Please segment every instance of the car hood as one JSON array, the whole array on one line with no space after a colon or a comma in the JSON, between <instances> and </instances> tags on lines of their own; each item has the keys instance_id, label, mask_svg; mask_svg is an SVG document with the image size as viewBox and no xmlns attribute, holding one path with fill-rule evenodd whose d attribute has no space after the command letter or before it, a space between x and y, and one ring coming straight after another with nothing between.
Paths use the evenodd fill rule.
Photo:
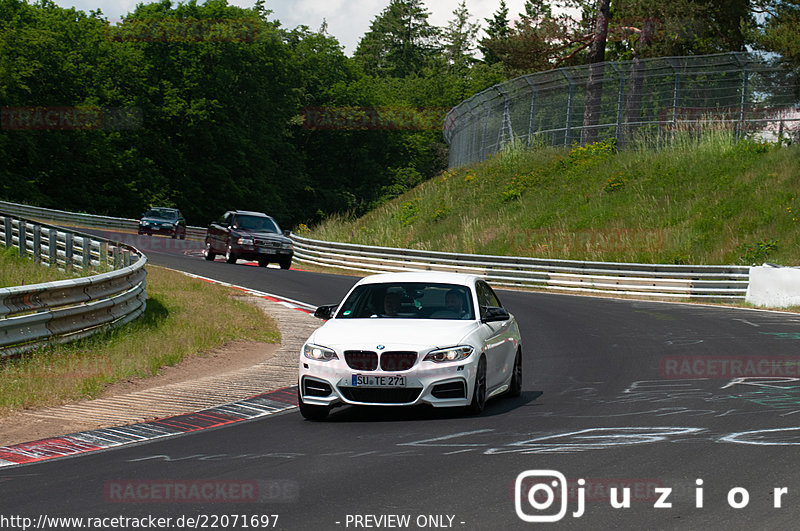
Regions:
<instances>
[{"instance_id":1,"label":"car hood","mask_svg":"<svg viewBox=\"0 0 800 531\"><path fill-rule=\"evenodd\" d=\"M144 217L139 221L146 221L150 223L167 224L177 224L177 219L172 220L158 217Z\"/></svg>"},{"instance_id":2,"label":"car hood","mask_svg":"<svg viewBox=\"0 0 800 531\"><path fill-rule=\"evenodd\" d=\"M235 234L241 237L247 237L284 242L290 242L292 240L280 234L273 232L251 231L238 228L240 229L235 229Z\"/></svg>"},{"instance_id":3,"label":"car hood","mask_svg":"<svg viewBox=\"0 0 800 531\"><path fill-rule=\"evenodd\" d=\"M478 321L437 320L373 318L369 319L331 319L313 333L308 342L336 349L374 350L381 344L388 350L421 350L429 348L453 346L461 343L469 333L479 326Z\"/></svg>"}]
</instances>

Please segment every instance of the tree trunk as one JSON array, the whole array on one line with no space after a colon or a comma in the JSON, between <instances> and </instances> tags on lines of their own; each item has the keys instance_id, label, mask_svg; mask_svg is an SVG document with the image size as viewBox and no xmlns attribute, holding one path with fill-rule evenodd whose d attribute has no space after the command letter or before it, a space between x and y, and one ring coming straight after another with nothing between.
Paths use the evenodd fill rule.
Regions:
<instances>
[{"instance_id":1,"label":"tree trunk","mask_svg":"<svg viewBox=\"0 0 800 531\"><path fill-rule=\"evenodd\" d=\"M625 111L626 131L626 141L630 140L638 125L634 124L641 119L641 112L642 90L644 68L641 63L641 58L644 54L652 39L655 31L655 20L647 20L644 24L637 47L636 56L633 61L629 78L629 85Z\"/></svg>"},{"instance_id":2,"label":"tree trunk","mask_svg":"<svg viewBox=\"0 0 800 531\"><path fill-rule=\"evenodd\" d=\"M600 120L603 85L603 74L604 68L599 64L605 61L605 49L607 40L610 15L610 0L598 0L597 14L593 40L589 54L589 61L590 65L586 88L585 105L583 125L583 144L589 144L595 142L598 136L598 130L596 126Z\"/></svg>"}]
</instances>

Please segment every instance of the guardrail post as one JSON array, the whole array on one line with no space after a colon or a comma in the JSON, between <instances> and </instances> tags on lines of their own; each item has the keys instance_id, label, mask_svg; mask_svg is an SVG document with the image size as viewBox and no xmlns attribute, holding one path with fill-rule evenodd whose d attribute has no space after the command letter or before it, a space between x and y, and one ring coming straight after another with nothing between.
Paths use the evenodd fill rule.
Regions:
<instances>
[{"instance_id":1,"label":"guardrail post","mask_svg":"<svg viewBox=\"0 0 800 531\"><path fill-rule=\"evenodd\" d=\"M27 252L27 229L25 221L21 220L18 223L18 238L19 256L25 259Z\"/></svg>"},{"instance_id":2,"label":"guardrail post","mask_svg":"<svg viewBox=\"0 0 800 531\"><path fill-rule=\"evenodd\" d=\"M6 248L11 247L13 243L12 220L10 216L4 216L4 241Z\"/></svg>"},{"instance_id":3,"label":"guardrail post","mask_svg":"<svg viewBox=\"0 0 800 531\"><path fill-rule=\"evenodd\" d=\"M65 270L69 272L72 268L73 256L73 235L70 233L65 233Z\"/></svg>"},{"instance_id":4,"label":"guardrail post","mask_svg":"<svg viewBox=\"0 0 800 531\"><path fill-rule=\"evenodd\" d=\"M99 249L99 268L101 272L107 268L109 264L109 245L107 241L101 241Z\"/></svg>"},{"instance_id":5,"label":"guardrail post","mask_svg":"<svg viewBox=\"0 0 800 531\"><path fill-rule=\"evenodd\" d=\"M127 267L131 265L131 254L129 250L125 249L123 249L122 254L122 265L123 267Z\"/></svg>"},{"instance_id":6,"label":"guardrail post","mask_svg":"<svg viewBox=\"0 0 800 531\"><path fill-rule=\"evenodd\" d=\"M33 258L35 263L40 263L41 259L41 226L37 224L33 226Z\"/></svg>"},{"instance_id":7,"label":"guardrail post","mask_svg":"<svg viewBox=\"0 0 800 531\"><path fill-rule=\"evenodd\" d=\"M48 253L49 267L57 266L58 257L58 253L57 230L50 227L48 230Z\"/></svg>"},{"instance_id":8,"label":"guardrail post","mask_svg":"<svg viewBox=\"0 0 800 531\"><path fill-rule=\"evenodd\" d=\"M91 240L84 236L82 239L82 265L84 272L88 272L91 268Z\"/></svg>"}]
</instances>

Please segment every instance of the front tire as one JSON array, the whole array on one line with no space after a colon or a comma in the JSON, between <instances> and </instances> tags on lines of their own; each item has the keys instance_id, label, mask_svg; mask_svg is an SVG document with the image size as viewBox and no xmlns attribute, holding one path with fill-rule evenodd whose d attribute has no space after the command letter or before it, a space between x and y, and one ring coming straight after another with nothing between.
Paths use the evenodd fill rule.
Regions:
<instances>
[{"instance_id":1,"label":"front tire","mask_svg":"<svg viewBox=\"0 0 800 531\"><path fill-rule=\"evenodd\" d=\"M237 256L233 253L232 248L230 244L228 244L225 255L226 262L229 264L235 264L237 260Z\"/></svg>"},{"instance_id":2,"label":"front tire","mask_svg":"<svg viewBox=\"0 0 800 531\"><path fill-rule=\"evenodd\" d=\"M287 259L281 259L279 263L281 269L287 270L290 268L291 264L291 258Z\"/></svg>"},{"instance_id":3,"label":"front tire","mask_svg":"<svg viewBox=\"0 0 800 531\"><path fill-rule=\"evenodd\" d=\"M210 261L214 261L216 255L215 253L211 251L211 247L210 242L206 242L205 248L204 251L204 256L206 260Z\"/></svg>"},{"instance_id":4,"label":"front tire","mask_svg":"<svg viewBox=\"0 0 800 531\"><path fill-rule=\"evenodd\" d=\"M468 408L469 413L476 415L480 414L484 409L486 401L486 359L482 356L478 363L472 400Z\"/></svg>"},{"instance_id":5,"label":"front tire","mask_svg":"<svg viewBox=\"0 0 800 531\"><path fill-rule=\"evenodd\" d=\"M298 403L301 415L308 420L319 421L323 420L327 417L331 407L326 406L310 405L303 402L300 389L300 385L298 385Z\"/></svg>"},{"instance_id":6,"label":"front tire","mask_svg":"<svg viewBox=\"0 0 800 531\"><path fill-rule=\"evenodd\" d=\"M517 397L521 396L522 388L522 358L521 349L518 349L515 359L512 375L507 393L507 397Z\"/></svg>"}]
</instances>

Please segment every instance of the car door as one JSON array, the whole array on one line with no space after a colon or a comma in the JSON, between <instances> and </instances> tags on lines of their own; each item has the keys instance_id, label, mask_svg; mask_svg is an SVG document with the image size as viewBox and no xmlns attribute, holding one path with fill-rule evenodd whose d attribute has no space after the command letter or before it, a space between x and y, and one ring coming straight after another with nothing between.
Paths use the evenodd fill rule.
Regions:
<instances>
[{"instance_id":1,"label":"car door","mask_svg":"<svg viewBox=\"0 0 800 531\"><path fill-rule=\"evenodd\" d=\"M209 228L209 240L213 251L217 253L223 253L226 251L227 241L227 228L232 217L232 212L226 212L221 218L211 224Z\"/></svg>"},{"instance_id":2,"label":"car door","mask_svg":"<svg viewBox=\"0 0 800 531\"><path fill-rule=\"evenodd\" d=\"M482 323L486 347L485 351L487 362L487 386L489 391L506 381L513 367L515 352L514 332L511 319L504 321ZM479 280L476 284L476 292L481 320L484 316L488 307L502 307L499 299L489 285Z\"/></svg>"}]
</instances>

